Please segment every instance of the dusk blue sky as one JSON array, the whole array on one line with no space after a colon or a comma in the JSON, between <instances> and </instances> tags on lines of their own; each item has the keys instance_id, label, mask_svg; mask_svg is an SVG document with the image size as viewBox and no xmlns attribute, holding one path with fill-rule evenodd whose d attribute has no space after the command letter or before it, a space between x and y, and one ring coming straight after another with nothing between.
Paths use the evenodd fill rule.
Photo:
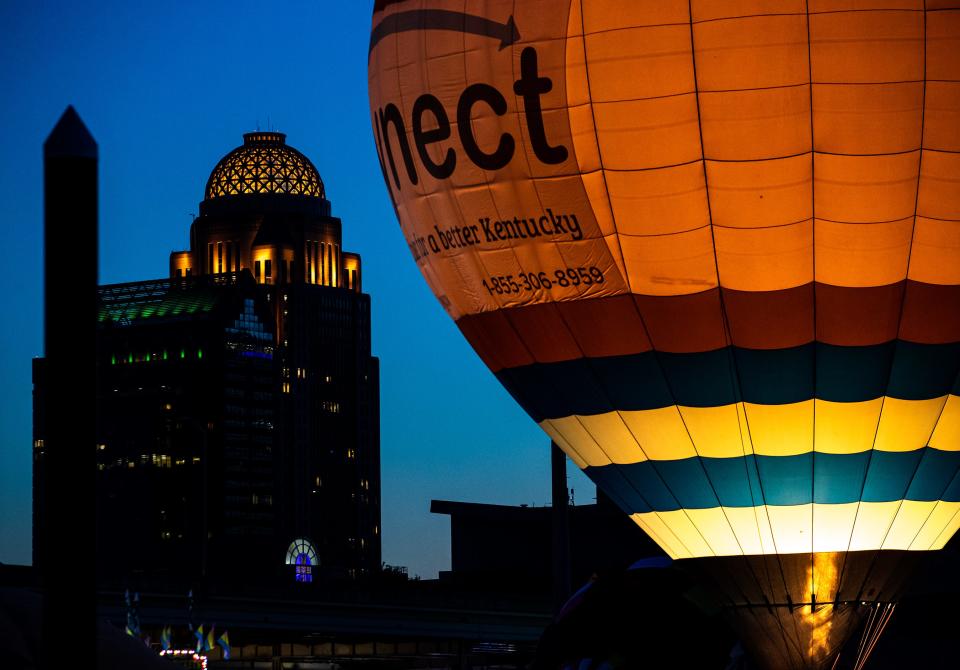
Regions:
<instances>
[{"instance_id":1,"label":"dusk blue sky","mask_svg":"<svg viewBox=\"0 0 960 670\"><path fill-rule=\"evenodd\" d=\"M7 288L0 297L6 324L2 331L0 426L0 562L29 564L31 523L31 358L42 354L42 142L68 103L74 105L100 145L100 282L113 283L166 276L169 251L188 247L188 226L199 205L208 174L220 157L242 142L241 134L258 128L279 130L319 168L335 215L343 218L344 248L363 255L365 289L373 298L373 351L381 358L383 558L428 578L449 567L449 518L428 513L432 498L511 504L543 504L549 501L549 441L484 367L430 293L404 243L381 178L369 122L366 60L372 1L241 2L123 2L4 2L0 4L0 128L3 139L0 166L0 231ZM578 503L593 502L594 487L568 463Z\"/></svg>"}]
</instances>

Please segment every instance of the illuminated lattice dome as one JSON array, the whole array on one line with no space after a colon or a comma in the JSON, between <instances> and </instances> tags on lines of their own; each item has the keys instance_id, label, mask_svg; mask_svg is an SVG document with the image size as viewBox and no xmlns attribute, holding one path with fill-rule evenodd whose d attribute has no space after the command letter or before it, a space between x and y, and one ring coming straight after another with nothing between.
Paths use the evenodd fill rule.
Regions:
<instances>
[{"instance_id":1,"label":"illuminated lattice dome","mask_svg":"<svg viewBox=\"0 0 960 670\"><path fill-rule=\"evenodd\" d=\"M244 134L244 144L227 154L214 168L207 183L205 197L208 200L234 195L253 194L286 194L325 198L324 187L318 172L310 160L297 150L285 144L285 134L276 132L255 132Z\"/></svg>"}]
</instances>

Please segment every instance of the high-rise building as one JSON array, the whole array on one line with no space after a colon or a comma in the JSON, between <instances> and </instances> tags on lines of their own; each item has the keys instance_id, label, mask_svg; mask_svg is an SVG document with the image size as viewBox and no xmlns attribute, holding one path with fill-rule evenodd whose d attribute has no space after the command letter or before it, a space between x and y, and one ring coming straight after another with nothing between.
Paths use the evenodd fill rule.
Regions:
<instances>
[{"instance_id":1,"label":"high-rise building","mask_svg":"<svg viewBox=\"0 0 960 670\"><path fill-rule=\"evenodd\" d=\"M361 257L341 249L341 220L333 216L318 172L305 156L286 144L282 133L258 132L244 135L244 144L227 154L211 172L199 213L190 229L190 249L171 253L169 278L100 287L98 478L98 560L104 580L162 577L178 580L227 578L254 585L361 577L380 567L379 366L370 349L370 297L361 290ZM44 360L34 363L35 524L43 524ZM40 555L35 543L35 565L58 559Z\"/></svg>"}]
</instances>

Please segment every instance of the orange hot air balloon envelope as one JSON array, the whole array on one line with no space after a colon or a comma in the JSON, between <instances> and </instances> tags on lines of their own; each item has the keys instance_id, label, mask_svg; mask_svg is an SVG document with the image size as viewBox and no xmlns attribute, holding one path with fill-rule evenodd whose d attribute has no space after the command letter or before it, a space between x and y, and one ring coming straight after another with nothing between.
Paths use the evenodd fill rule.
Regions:
<instances>
[{"instance_id":1,"label":"orange hot air balloon envelope","mask_svg":"<svg viewBox=\"0 0 960 670\"><path fill-rule=\"evenodd\" d=\"M373 15L369 60L371 119L383 175L410 251L435 294L489 368L549 436L671 556L724 573L729 606L739 608L755 654L772 667L829 667L846 636L867 611L886 607L895 597L899 565L919 552L943 547L960 522L960 2L860 1L377 0Z\"/></svg>"}]
</instances>

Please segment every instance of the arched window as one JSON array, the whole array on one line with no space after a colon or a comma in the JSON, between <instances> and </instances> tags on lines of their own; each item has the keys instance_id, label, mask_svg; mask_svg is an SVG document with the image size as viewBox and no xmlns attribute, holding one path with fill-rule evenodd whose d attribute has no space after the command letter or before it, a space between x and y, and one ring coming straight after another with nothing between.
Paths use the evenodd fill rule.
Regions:
<instances>
[{"instance_id":1,"label":"arched window","mask_svg":"<svg viewBox=\"0 0 960 670\"><path fill-rule=\"evenodd\" d=\"M312 582L313 573L311 569L319 564L317 553L312 543L308 540L304 538L297 538L289 546L287 550L285 564L295 566L295 581L300 582Z\"/></svg>"}]
</instances>

